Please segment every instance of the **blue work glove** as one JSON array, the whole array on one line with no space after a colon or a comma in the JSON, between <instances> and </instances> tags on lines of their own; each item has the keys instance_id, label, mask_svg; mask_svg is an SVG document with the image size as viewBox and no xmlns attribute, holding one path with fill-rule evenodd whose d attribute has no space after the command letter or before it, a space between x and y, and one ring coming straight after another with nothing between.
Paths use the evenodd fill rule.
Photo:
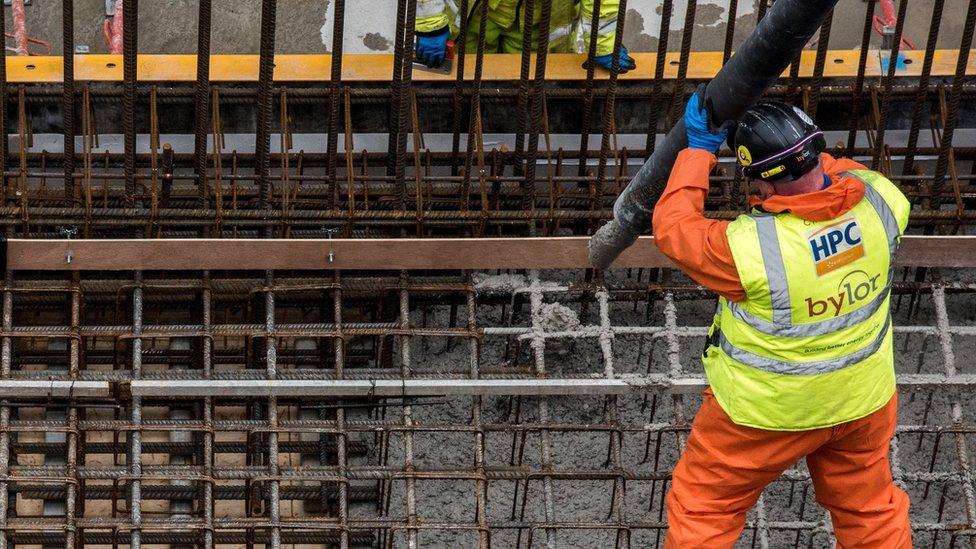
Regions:
<instances>
[{"instance_id":1,"label":"blue work glove","mask_svg":"<svg viewBox=\"0 0 976 549\"><path fill-rule=\"evenodd\" d=\"M636 63L629 55L626 47L622 46L621 45L618 66L618 74L625 73L636 68ZM612 53L595 57L596 63L608 71L612 71L613 53Z\"/></svg>"},{"instance_id":2,"label":"blue work glove","mask_svg":"<svg viewBox=\"0 0 976 549\"><path fill-rule=\"evenodd\" d=\"M446 55L447 42L450 37L450 32L448 26L442 29L426 33L416 33L415 56L417 61L422 63L431 68L437 68L443 63Z\"/></svg>"},{"instance_id":3,"label":"blue work glove","mask_svg":"<svg viewBox=\"0 0 976 549\"><path fill-rule=\"evenodd\" d=\"M705 85L701 84L692 95L686 106L684 118L687 136L688 148L707 150L709 152L714 154L726 139L729 132L729 123L718 128L718 133L712 133L710 126L708 109L702 103L704 97Z\"/></svg>"}]
</instances>

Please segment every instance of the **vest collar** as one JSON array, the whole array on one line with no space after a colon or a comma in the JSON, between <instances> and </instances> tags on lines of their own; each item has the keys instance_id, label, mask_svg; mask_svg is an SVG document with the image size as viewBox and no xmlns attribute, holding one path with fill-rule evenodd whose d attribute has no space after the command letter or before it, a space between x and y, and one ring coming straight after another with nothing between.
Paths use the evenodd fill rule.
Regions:
<instances>
[{"instance_id":1,"label":"vest collar","mask_svg":"<svg viewBox=\"0 0 976 549\"><path fill-rule=\"evenodd\" d=\"M864 183L855 177L844 177L840 175L830 175L831 184L822 190L811 193L790 196L782 195L775 195L763 201L754 195L749 197L749 206L762 212L775 213L791 213L803 219L811 221L824 221L836 218L844 214L855 206L864 197Z\"/></svg>"}]
</instances>

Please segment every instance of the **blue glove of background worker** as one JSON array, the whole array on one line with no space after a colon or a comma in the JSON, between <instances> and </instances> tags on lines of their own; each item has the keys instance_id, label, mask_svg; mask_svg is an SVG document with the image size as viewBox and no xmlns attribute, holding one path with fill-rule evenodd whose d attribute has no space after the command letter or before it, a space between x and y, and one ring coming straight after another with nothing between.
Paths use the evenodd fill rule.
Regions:
<instances>
[{"instance_id":1,"label":"blue glove of background worker","mask_svg":"<svg viewBox=\"0 0 976 549\"><path fill-rule=\"evenodd\" d=\"M687 136L688 148L707 150L709 152L714 154L726 139L729 132L729 125L723 125L717 133L713 133L710 128L709 118L710 114L703 103L704 97L705 85L701 84L692 95L686 106L684 118Z\"/></svg>"},{"instance_id":2,"label":"blue glove of background worker","mask_svg":"<svg viewBox=\"0 0 976 549\"><path fill-rule=\"evenodd\" d=\"M618 66L618 74L625 73L636 68L636 63L629 55L626 47L622 46L621 45ZM612 69L613 53L595 57L595 60L598 65L609 71Z\"/></svg>"},{"instance_id":3,"label":"blue glove of background worker","mask_svg":"<svg viewBox=\"0 0 976 549\"><path fill-rule=\"evenodd\" d=\"M450 32L448 27L443 27L445 28L427 33L416 33L415 57L417 61L422 63L431 68L437 68L443 63L446 55L446 50L447 42L450 37Z\"/></svg>"}]
</instances>

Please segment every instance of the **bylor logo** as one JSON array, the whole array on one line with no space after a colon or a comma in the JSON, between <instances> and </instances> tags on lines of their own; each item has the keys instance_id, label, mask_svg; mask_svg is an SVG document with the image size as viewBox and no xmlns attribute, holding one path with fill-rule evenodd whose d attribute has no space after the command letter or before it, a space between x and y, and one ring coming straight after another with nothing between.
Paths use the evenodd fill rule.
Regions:
<instances>
[{"instance_id":1,"label":"bylor logo","mask_svg":"<svg viewBox=\"0 0 976 549\"><path fill-rule=\"evenodd\" d=\"M822 300L817 300L810 298L806 298L805 302L808 308L808 317L815 317L830 313L836 318L845 304L855 304L866 300L877 291L879 275L870 275L862 270L857 270L850 273L843 278L838 286L836 295L828 296Z\"/></svg>"}]
</instances>

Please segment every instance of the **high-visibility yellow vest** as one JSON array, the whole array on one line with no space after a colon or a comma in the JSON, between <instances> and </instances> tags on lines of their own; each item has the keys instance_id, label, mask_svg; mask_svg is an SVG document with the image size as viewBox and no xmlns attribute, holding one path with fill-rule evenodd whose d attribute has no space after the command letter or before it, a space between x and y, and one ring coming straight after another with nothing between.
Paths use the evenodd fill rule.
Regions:
<instances>
[{"instance_id":1,"label":"high-visibility yellow vest","mask_svg":"<svg viewBox=\"0 0 976 549\"><path fill-rule=\"evenodd\" d=\"M865 197L850 211L836 219L819 222L804 220L790 213L772 214L757 211L737 218L727 228L728 241L747 298L735 303L721 297L703 357L705 371L716 399L734 423L763 429L793 431L827 427L864 417L885 405L895 390L892 334L889 301L893 262L901 234L907 226L910 204L897 187L880 174L865 169L846 172L865 183Z\"/></svg>"},{"instance_id":2,"label":"high-visibility yellow vest","mask_svg":"<svg viewBox=\"0 0 976 549\"><path fill-rule=\"evenodd\" d=\"M593 0L555 0L551 3L548 51L564 53L587 53L592 25ZM415 28L417 32L431 32L449 26L453 37L457 36L461 19L459 13L460 0L418 0L417 5ZM469 21L476 22L480 1L488 1L489 19L502 28L511 28L515 23L520 32L524 30L523 0L468 0ZM598 17L598 35L596 56L612 54L619 4L618 0L604 0L601 4ZM534 3L534 22L541 20L542 1ZM467 48L468 53L476 53L472 48ZM479 27L472 25L475 31Z\"/></svg>"}]
</instances>

